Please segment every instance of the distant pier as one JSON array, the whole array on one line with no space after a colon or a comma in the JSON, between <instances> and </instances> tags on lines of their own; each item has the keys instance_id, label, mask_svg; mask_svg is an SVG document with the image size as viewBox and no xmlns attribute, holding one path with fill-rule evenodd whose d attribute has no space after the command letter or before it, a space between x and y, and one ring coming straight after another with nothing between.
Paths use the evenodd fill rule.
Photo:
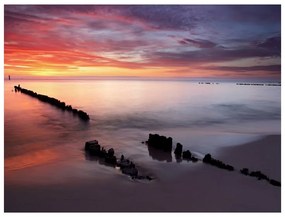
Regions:
<instances>
[{"instance_id":1,"label":"distant pier","mask_svg":"<svg viewBox=\"0 0 285 217\"><path fill-rule=\"evenodd\" d=\"M248 85L253 86L281 86L281 83L236 83L236 85L243 85L250 86Z\"/></svg>"},{"instance_id":2,"label":"distant pier","mask_svg":"<svg viewBox=\"0 0 285 217\"><path fill-rule=\"evenodd\" d=\"M20 85L16 86L14 86L15 92L20 92L28 95L32 97L36 98L41 101L47 103L65 111L71 112L75 115L76 115L81 119L84 121L88 121L90 120L89 115L85 112L81 110L78 110L74 108L73 109L71 105L66 105L66 103L59 100L55 98L50 97L45 95L39 94L30 90L23 88L20 87Z\"/></svg>"}]
</instances>

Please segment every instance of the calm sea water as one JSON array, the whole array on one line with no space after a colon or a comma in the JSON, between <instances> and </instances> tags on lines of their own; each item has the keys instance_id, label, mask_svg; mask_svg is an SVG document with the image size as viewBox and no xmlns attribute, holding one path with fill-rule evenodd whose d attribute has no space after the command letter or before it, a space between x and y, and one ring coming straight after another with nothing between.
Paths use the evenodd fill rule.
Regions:
<instances>
[{"instance_id":1,"label":"calm sea water","mask_svg":"<svg viewBox=\"0 0 285 217\"><path fill-rule=\"evenodd\" d=\"M233 83L224 83L209 85L204 85L193 82L171 81L98 80L84 81L51 81L5 81L4 92L5 101L4 110L5 180L10 182L45 183L67 181L72 177L87 177L91 176L106 177L113 173L113 169L90 161L85 156L83 149L85 141L96 139L105 147L113 147L119 157L121 153L132 159L146 169L156 173L165 165L165 159L149 150L147 146L140 141L148 140L148 133L157 133L173 137L174 142L180 142L196 154L201 156L208 152L217 153L220 147L236 145L257 139L265 135L281 133L281 88L268 86L238 86ZM13 86L18 84L27 89L56 98L88 113L91 119L89 123L85 123L68 112L64 112L29 96L13 92ZM169 164L175 164L175 158L168 159ZM181 163L185 167L189 167L188 163Z\"/></svg>"}]
</instances>

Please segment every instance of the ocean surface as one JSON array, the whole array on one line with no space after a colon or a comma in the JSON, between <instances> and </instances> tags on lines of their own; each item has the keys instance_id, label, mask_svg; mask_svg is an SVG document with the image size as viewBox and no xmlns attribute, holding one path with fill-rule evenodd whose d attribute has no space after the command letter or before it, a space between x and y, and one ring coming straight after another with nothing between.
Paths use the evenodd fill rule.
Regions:
<instances>
[{"instance_id":1,"label":"ocean surface","mask_svg":"<svg viewBox=\"0 0 285 217\"><path fill-rule=\"evenodd\" d=\"M86 141L96 139L99 143L107 148L114 148L117 156L123 154L138 164L142 169L155 175L170 176L168 172L161 172L165 165L172 165L172 169L178 165L174 157L164 156L148 148L142 141L147 141L149 133L156 133L173 137L175 147L176 142L181 142L185 149L189 149L199 157L207 153L218 154L221 147L233 146L256 140L264 136L272 134L281 134L281 86L240 86L233 83L214 83L210 85L187 81L156 81L134 80L59 80L35 81L28 80L8 81L4 82L4 131L5 183L22 184L42 184L67 183L75 180L92 178L96 180L111 178L115 176L126 179L120 172L94 161L86 156L83 149ZM13 91L13 86L18 84L27 89L56 98L88 113L91 119L88 123L81 121L79 118L29 96ZM178 164L183 168L195 166L184 161Z\"/></svg>"}]
</instances>

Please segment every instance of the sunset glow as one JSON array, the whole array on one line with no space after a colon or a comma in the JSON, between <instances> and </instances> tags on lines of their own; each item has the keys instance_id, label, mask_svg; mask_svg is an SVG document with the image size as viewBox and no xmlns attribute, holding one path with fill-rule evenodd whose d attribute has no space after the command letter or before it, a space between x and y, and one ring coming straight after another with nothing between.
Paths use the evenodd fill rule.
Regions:
<instances>
[{"instance_id":1,"label":"sunset glow","mask_svg":"<svg viewBox=\"0 0 285 217\"><path fill-rule=\"evenodd\" d=\"M5 56L4 60L5 78L9 75L13 77L36 76L44 77L51 76L73 77L84 76L124 76L147 77L179 77L202 78L248 78L280 80L281 74L281 6L214 6L206 5L152 6L130 6L62 5L49 6L45 5L5 5L4 12L4 40Z\"/></svg>"}]
</instances>

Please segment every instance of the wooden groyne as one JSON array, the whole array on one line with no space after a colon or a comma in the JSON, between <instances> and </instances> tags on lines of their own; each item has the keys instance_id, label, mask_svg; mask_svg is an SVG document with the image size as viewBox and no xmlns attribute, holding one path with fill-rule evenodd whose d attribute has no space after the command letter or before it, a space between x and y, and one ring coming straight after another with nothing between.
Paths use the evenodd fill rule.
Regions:
<instances>
[{"instance_id":1,"label":"wooden groyne","mask_svg":"<svg viewBox=\"0 0 285 217\"><path fill-rule=\"evenodd\" d=\"M168 152L171 156L172 148L172 138L170 137L161 136L157 134L149 134L149 138L146 142L148 145L153 147L164 152ZM281 186L281 182L275 180L270 178L266 175L260 171L252 171L250 172L248 168L244 168L238 171L243 175L254 177L258 179L259 180L264 180L268 182L269 184L280 187ZM177 162L181 162L181 156L183 160L191 161L194 163L201 160L196 157L192 154L190 150L183 151L183 145L179 143L177 143L174 152ZM202 160L203 163L222 169L230 171L235 171L236 169L232 166L214 158L209 154L210 153L206 154Z\"/></svg>"},{"instance_id":2,"label":"wooden groyne","mask_svg":"<svg viewBox=\"0 0 285 217\"><path fill-rule=\"evenodd\" d=\"M135 164L131 161L127 159L122 154L120 158L116 158L115 151L112 147L108 151L103 147L99 144L97 140L93 140L85 142L85 152L89 160L91 156L96 160L108 166L119 168L122 173L129 176L133 179L147 180L149 181L153 180L153 177L146 175L141 175L138 169ZM259 180L265 180L270 184L274 186L281 187L281 182L270 178L266 175L260 171L251 171L247 168L243 168L239 170L237 170L232 166L214 158L209 153L205 155L203 159L199 159L192 154L190 150L183 151L183 145L177 142L174 152L176 159L178 163L183 160L190 161L194 163L201 161L205 164L209 165L232 172L239 171L240 174L256 178ZM164 153L172 154L172 145L173 141L172 137L161 136L157 134L149 134L149 139L141 143L146 143L150 147L152 147Z\"/></svg>"},{"instance_id":3,"label":"wooden groyne","mask_svg":"<svg viewBox=\"0 0 285 217\"><path fill-rule=\"evenodd\" d=\"M91 141L87 141L85 144L85 151L88 156L88 157L92 157L100 162L104 162L105 165L119 168L122 173L131 177L132 179L145 180L151 181L153 179L151 176L147 175L141 175L138 169L134 163L128 159L125 158L124 155L121 155L120 159L116 157L114 148L110 148L108 151L103 147L99 144L97 140L93 140Z\"/></svg>"},{"instance_id":4,"label":"wooden groyne","mask_svg":"<svg viewBox=\"0 0 285 217\"><path fill-rule=\"evenodd\" d=\"M147 147L152 147L158 150L164 151L163 152L163 153L167 153L170 157L171 159L172 147L173 141L172 137L168 137L168 138L162 135L154 134L149 134L149 139L142 143L145 143L149 146ZM183 151L183 146L179 143L177 143L174 152L177 162L181 162L182 160L191 161L194 163L198 161L198 158L197 158L192 154L190 150L187 150ZM151 149L149 149L149 150L151 154Z\"/></svg>"},{"instance_id":5,"label":"wooden groyne","mask_svg":"<svg viewBox=\"0 0 285 217\"><path fill-rule=\"evenodd\" d=\"M15 92L20 92L28 95L32 97L36 98L41 101L47 103L65 111L72 112L73 114L78 116L81 120L85 121L89 121L90 119L89 115L85 112L84 111L73 108L71 105L66 105L66 103L59 100L55 98L40 94L37 93L33 91L20 87L20 85L16 86L14 86Z\"/></svg>"}]
</instances>

